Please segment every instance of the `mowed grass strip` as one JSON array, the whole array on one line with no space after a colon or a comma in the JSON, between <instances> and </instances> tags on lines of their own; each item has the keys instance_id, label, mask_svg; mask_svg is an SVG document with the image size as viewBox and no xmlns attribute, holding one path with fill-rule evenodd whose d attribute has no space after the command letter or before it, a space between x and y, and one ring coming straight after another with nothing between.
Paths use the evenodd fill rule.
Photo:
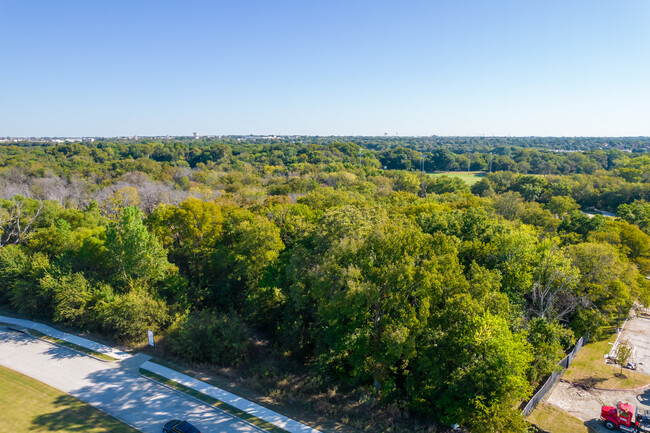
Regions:
<instances>
[{"instance_id":1,"label":"mowed grass strip","mask_svg":"<svg viewBox=\"0 0 650 433\"><path fill-rule=\"evenodd\" d=\"M486 176L485 172L444 172L440 173L429 173L430 176L435 177L445 176L452 177L458 177L464 181L470 186L478 182Z\"/></svg>"},{"instance_id":2,"label":"mowed grass strip","mask_svg":"<svg viewBox=\"0 0 650 433\"><path fill-rule=\"evenodd\" d=\"M288 433L287 431L275 425L261 419L217 399L181 384L166 378L148 370L140 368L140 373L145 376L178 390L202 401L215 407L236 417L246 421L271 433Z\"/></svg>"},{"instance_id":3,"label":"mowed grass strip","mask_svg":"<svg viewBox=\"0 0 650 433\"><path fill-rule=\"evenodd\" d=\"M527 419L527 421L546 431L554 433L589 433L593 431L581 421L567 412L555 406L544 403L539 403L535 409Z\"/></svg>"},{"instance_id":4,"label":"mowed grass strip","mask_svg":"<svg viewBox=\"0 0 650 433\"><path fill-rule=\"evenodd\" d=\"M92 356L99 359L107 361L116 361L117 359L108 355L98 352L92 350L58 338L47 335L35 330L31 329L30 328L29 333L34 336L51 342L60 345L67 347L72 349Z\"/></svg>"},{"instance_id":5,"label":"mowed grass strip","mask_svg":"<svg viewBox=\"0 0 650 433\"><path fill-rule=\"evenodd\" d=\"M137 433L138 431L101 411L86 404L75 398L22 374L0 366L0 432L77 432L100 433L108 432L117 433Z\"/></svg>"},{"instance_id":6,"label":"mowed grass strip","mask_svg":"<svg viewBox=\"0 0 650 433\"><path fill-rule=\"evenodd\" d=\"M606 364L604 357L610 350L616 338L616 334L613 334L603 340L590 342L582 347L565 373L563 379L574 383L578 383L587 387L594 387L608 389L629 389L641 387L650 384L650 376L626 369L621 370L620 366L613 364Z\"/></svg>"}]
</instances>

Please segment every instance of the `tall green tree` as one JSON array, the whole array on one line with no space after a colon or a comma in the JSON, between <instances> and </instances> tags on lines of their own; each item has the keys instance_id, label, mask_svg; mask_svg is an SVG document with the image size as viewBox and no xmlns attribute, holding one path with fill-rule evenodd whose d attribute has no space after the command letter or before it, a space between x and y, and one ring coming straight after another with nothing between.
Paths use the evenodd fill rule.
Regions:
<instances>
[{"instance_id":1,"label":"tall green tree","mask_svg":"<svg viewBox=\"0 0 650 433\"><path fill-rule=\"evenodd\" d=\"M163 279L166 273L172 269L172 265L168 262L166 252L153 233L149 233L143 223L141 211L136 207L132 206L125 209L119 222L110 224L107 230L105 246L108 260L113 264L114 279L123 286L133 281L140 281L146 283L154 283Z\"/></svg>"}]
</instances>

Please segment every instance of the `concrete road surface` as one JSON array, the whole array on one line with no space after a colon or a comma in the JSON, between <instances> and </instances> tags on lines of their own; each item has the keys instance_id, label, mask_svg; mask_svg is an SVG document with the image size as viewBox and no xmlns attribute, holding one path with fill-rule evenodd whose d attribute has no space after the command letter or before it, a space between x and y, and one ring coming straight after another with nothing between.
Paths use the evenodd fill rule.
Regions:
<instances>
[{"instance_id":1,"label":"concrete road surface","mask_svg":"<svg viewBox=\"0 0 650 433\"><path fill-rule=\"evenodd\" d=\"M263 430L190 397L143 377L137 373L139 365L146 360L135 356L123 361L105 362L80 354L72 350L43 341L18 332L0 328L0 364L38 380L75 397L98 408L146 433L160 433L163 423L172 419L180 419L187 420L198 427L203 433L225 433L262 432Z\"/></svg>"},{"instance_id":2,"label":"concrete road surface","mask_svg":"<svg viewBox=\"0 0 650 433\"><path fill-rule=\"evenodd\" d=\"M643 374L650 375L650 317L638 316L628 320L619 337L619 341L628 341L634 348L634 357L633 361L637 363L637 370Z\"/></svg>"}]
</instances>

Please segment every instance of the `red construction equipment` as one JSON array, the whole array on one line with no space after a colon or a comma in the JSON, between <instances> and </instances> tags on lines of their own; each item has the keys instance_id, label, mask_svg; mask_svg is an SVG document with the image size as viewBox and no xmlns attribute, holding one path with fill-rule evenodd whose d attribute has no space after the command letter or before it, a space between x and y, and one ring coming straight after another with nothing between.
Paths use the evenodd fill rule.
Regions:
<instances>
[{"instance_id":1,"label":"red construction equipment","mask_svg":"<svg viewBox=\"0 0 650 433\"><path fill-rule=\"evenodd\" d=\"M627 402L618 402L615 407L609 406L602 406L600 419L608 429L613 430L617 428L625 432L637 433L642 432L650 432L650 411L645 410L641 413L635 409L635 407Z\"/></svg>"}]
</instances>

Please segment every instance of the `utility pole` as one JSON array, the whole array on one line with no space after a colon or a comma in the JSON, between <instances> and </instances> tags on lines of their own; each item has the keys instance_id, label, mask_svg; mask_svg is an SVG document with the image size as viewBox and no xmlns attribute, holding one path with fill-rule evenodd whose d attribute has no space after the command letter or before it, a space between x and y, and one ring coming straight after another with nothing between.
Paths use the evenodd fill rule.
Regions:
<instances>
[{"instance_id":1,"label":"utility pole","mask_svg":"<svg viewBox=\"0 0 650 433\"><path fill-rule=\"evenodd\" d=\"M492 162L493 156L492 152L490 152L489 169L490 174L491 172L492 166Z\"/></svg>"}]
</instances>

